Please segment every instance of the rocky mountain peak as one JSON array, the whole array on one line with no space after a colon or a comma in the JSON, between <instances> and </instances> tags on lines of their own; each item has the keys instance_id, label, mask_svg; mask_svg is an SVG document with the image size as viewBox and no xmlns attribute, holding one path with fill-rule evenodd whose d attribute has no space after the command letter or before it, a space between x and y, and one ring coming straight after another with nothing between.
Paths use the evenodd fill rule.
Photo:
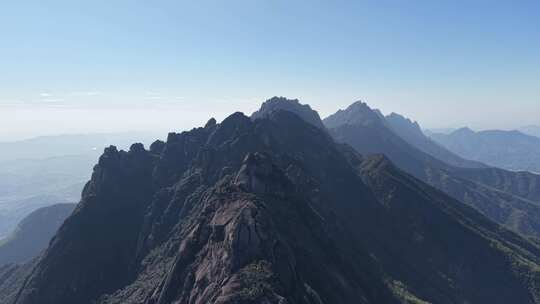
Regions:
<instances>
[{"instance_id":1,"label":"rocky mountain peak","mask_svg":"<svg viewBox=\"0 0 540 304\"><path fill-rule=\"evenodd\" d=\"M427 138L424 134L418 122L414 121L397 113L393 112L385 117L387 124L393 131L409 142L415 142L421 140L427 140Z\"/></svg>"},{"instance_id":2,"label":"rocky mountain peak","mask_svg":"<svg viewBox=\"0 0 540 304\"><path fill-rule=\"evenodd\" d=\"M215 126L216 124L217 123L215 118L210 118L212 119L209 119L207 123L206 123L204 128L209 128Z\"/></svg>"},{"instance_id":3,"label":"rocky mountain peak","mask_svg":"<svg viewBox=\"0 0 540 304\"><path fill-rule=\"evenodd\" d=\"M476 134L475 133L475 131L474 131L468 127L462 127L452 132L450 135L467 136Z\"/></svg>"},{"instance_id":4,"label":"rocky mountain peak","mask_svg":"<svg viewBox=\"0 0 540 304\"><path fill-rule=\"evenodd\" d=\"M161 154L165 146L165 142L164 142L161 140L157 140L153 142L150 147L150 152L156 154Z\"/></svg>"},{"instance_id":5,"label":"rocky mountain peak","mask_svg":"<svg viewBox=\"0 0 540 304\"><path fill-rule=\"evenodd\" d=\"M357 101L350 105L345 109L341 109L324 119L324 123L327 128L333 128L337 127L341 125L354 125L359 124L359 125L382 124L384 125L384 117L379 110L370 108L367 103L361 101Z\"/></svg>"},{"instance_id":6,"label":"rocky mountain peak","mask_svg":"<svg viewBox=\"0 0 540 304\"><path fill-rule=\"evenodd\" d=\"M129 152L136 153L142 153L146 152L146 151L143 144L141 143L135 143L131 145L129 149Z\"/></svg>"},{"instance_id":7,"label":"rocky mountain peak","mask_svg":"<svg viewBox=\"0 0 540 304\"><path fill-rule=\"evenodd\" d=\"M423 133L419 124L417 121L414 121L404 116L394 112L391 113L384 118L388 121L392 121L402 126L408 126L408 129L413 130L413 128L417 132Z\"/></svg>"},{"instance_id":8,"label":"rocky mountain peak","mask_svg":"<svg viewBox=\"0 0 540 304\"><path fill-rule=\"evenodd\" d=\"M297 115L305 121L321 129L324 129L324 126L318 113L314 110L307 104L301 104L298 99L288 99L284 97L272 97L263 103L258 111L254 112L251 116L251 119L257 119L266 117L273 112L280 110L288 111L293 113Z\"/></svg>"}]
</instances>

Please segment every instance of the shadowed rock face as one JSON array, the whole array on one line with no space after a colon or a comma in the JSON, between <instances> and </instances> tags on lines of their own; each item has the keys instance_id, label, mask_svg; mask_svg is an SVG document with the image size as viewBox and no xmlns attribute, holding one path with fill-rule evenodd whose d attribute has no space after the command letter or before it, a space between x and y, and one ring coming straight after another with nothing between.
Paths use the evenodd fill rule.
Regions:
<instances>
[{"instance_id":1,"label":"shadowed rock face","mask_svg":"<svg viewBox=\"0 0 540 304\"><path fill-rule=\"evenodd\" d=\"M540 237L540 176L526 172L513 172L495 168L469 167L458 167L450 165L431 155L422 151L422 144L417 143L421 134L415 132L417 139L411 139L411 133L403 129L410 129L414 127L400 128L397 122L396 114L388 122L377 110L371 110L367 105L355 103L345 110L341 110L324 120L325 124L330 128L329 132L337 141L349 144L362 154L384 153L400 168L457 199L474 207L492 220L509 227L525 235ZM395 132L395 128L399 128L401 132ZM461 132L470 132L465 129ZM425 137L422 141L429 140Z\"/></svg>"},{"instance_id":2,"label":"shadowed rock face","mask_svg":"<svg viewBox=\"0 0 540 304\"><path fill-rule=\"evenodd\" d=\"M135 144L128 152L109 147L101 157L74 213L64 224L29 275L22 270L11 272L27 278L14 297L1 297L0 303L39 304L88 303L280 303L316 304L323 303L395 303L428 301L434 303L539 303L539 248L515 234L496 225L478 213L397 169L384 157L364 158L348 146L337 145L321 130L290 112L274 111L263 118L252 120L240 113L233 114L219 124L211 123L188 132L169 134L167 142L155 144L150 152ZM14 276L6 275L13 287Z\"/></svg>"}]
</instances>

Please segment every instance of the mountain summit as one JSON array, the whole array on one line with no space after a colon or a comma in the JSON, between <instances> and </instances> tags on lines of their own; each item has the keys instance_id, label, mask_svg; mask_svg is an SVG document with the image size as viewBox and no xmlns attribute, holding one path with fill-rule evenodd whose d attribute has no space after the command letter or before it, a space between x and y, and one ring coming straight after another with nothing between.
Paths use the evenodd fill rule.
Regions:
<instances>
[{"instance_id":1,"label":"mountain summit","mask_svg":"<svg viewBox=\"0 0 540 304\"><path fill-rule=\"evenodd\" d=\"M282 110L294 113L307 122L315 126L320 129L324 129L324 126L318 113L314 110L308 105L301 104L298 99L288 99L284 97L272 97L266 101L261 105L260 109L253 113L251 116L252 119L257 119L266 117L275 111Z\"/></svg>"},{"instance_id":2,"label":"mountain summit","mask_svg":"<svg viewBox=\"0 0 540 304\"><path fill-rule=\"evenodd\" d=\"M340 110L324 119L324 123L326 127L330 129L338 126L344 124L351 125L360 124L364 125L373 124L384 124L384 117L378 110L374 110L370 108L367 104L361 101L357 101L349 106L344 110Z\"/></svg>"}]
</instances>

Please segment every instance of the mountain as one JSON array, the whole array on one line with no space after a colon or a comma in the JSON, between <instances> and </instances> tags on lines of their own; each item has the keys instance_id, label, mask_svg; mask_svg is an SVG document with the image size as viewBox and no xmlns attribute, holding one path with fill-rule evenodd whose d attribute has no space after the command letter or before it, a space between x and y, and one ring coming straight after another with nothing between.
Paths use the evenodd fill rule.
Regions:
<instances>
[{"instance_id":1,"label":"mountain","mask_svg":"<svg viewBox=\"0 0 540 304\"><path fill-rule=\"evenodd\" d=\"M450 133L456 130L456 128L431 128L429 129L424 129L423 132L425 135L430 136L430 134L437 133L449 134Z\"/></svg>"},{"instance_id":2,"label":"mountain","mask_svg":"<svg viewBox=\"0 0 540 304\"><path fill-rule=\"evenodd\" d=\"M325 128L318 113L312 109L309 105L304 105L300 103L298 99L291 100L284 97L274 97L265 101L262 105L260 109L251 114L251 118L254 119L262 118L266 117L275 111L282 110L288 111L294 113L300 117L305 121L315 126L320 129L325 129Z\"/></svg>"},{"instance_id":3,"label":"mountain","mask_svg":"<svg viewBox=\"0 0 540 304\"><path fill-rule=\"evenodd\" d=\"M518 129L521 132L528 135L538 137L540 138L540 126L534 125L530 125L528 126L522 127Z\"/></svg>"},{"instance_id":4,"label":"mountain","mask_svg":"<svg viewBox=\"0 0 540 304\"><path fill-rule=\"evenodd\" d=\"M0 266L11 263L17 263L26 262L37 256L42 250L46 248L49 242L65 219L69 216L75 207L75 204L57 204L38 209L27 216L19 223L17 228L8 239L1 242L0 247Z\"/></svg>"},{"instance_id":5,"label":"mountain","mask_svg":"<svg viewBox=\"0 0 540 304\"><path fill-rule=\"evenodd\" d=\"M326 128L331 129L343 125L363 125L367 126L372 124L379 125L386 125L386 120L385 122L384 117L380 111L370 109L368 105L363 102L359 101L352 104L345 110L339 110L332 115L324 119L324 124Z\"/></svg>"},{"instance_id":6,"label":"mountain","mask_svg":"<svg viewBox=\"0 0 540 304\"><path fill-rule=\"evenodd\" d=\"M19 221L36 209L49 205L60 203L75 202L79 200L84 184L91 176L91 168L100 155L85 154L81 155L60 156L41 159L20 159L0 162L0 239L10 234L16 226Z\"/></svg>"},{"instance_id":7,"label":"mountain","mask_svg":"<svg viewBox=\"0 0 540 304\"><path fill-rule=\"evenodd\" d=\"M376 111L372 110L366 104L358 102L324 119L324 123L329 127L329 132L338 142L347 143L364 155L378 153L383 153L402 169L425 182L443 191L456 199L472 206L491 219L525 235L536 237L540 237L540 176L526 172L513 172L495 168L464 168L452 166L429 154L413 144L419 141L408 142L394 131L386 120ZM340 126L338 117L348 117ZM368 116L368 120L363 119Z\"/></svg>"},{"instance_id":8,"label":"mountain","mask_svg":"<svg viewBox=\"0 0 540 304\"><path fill-rule=\"evenodd\" d=\"M84 185L90 177L92 168L104 147L116 142L121 147L129 147L132 142L139 141L151 143L150 137L152 133L138 132L130 133L102 134L67 135L47 136L20 141L8 142L0 142L0 239L9 235L20 220L38 208L57 203L74 202L79 200Z\"/></svg>"},{"instance_id":9,"label":"mountain","mask_svg":"<svg viewBox=\"0 0 540 304\"><path fill-rule=\"evenodd\" d=\"M482 162L489 165L515 171L520 170L524 170L534 172L540 172L540 138L533 136L527 135L518 131L511 131L491 130L475 132L468 128L461 128L449 134L432 134L430 137L441 145L465 158Z\"/></svg>"},{"instance_id":10,"label":"mountain","mask_svg":"<svg viewBox=\"0 0 540 304\"><path fill-rule=\"evenodd\" d=\"M448 164L459 167L472 168L486 168L487 166L481 163L468 160L463 158L443 147L427 137L422 131L419 124L396 113L392 113L384 118L391 130L394 132L406 141L424 152Z\"/></svg>"},{"instance_id":11,"label":"mountain","mask_svg":"<svg viewBox=\"0 0 540 304\"><path fill-rule=\"evenodd\" d=\"M23 199L18 199L11 201L2 202L0 205L0 243L15 232L18 224L26 217L38 209L56 204L64 204L69 203L69 201L54 195L39 195Z\"/></svg>"},{"instance_id":12,"label":"mountain","mask_svg":"<svg viewBox=\"0 0 540 304\"><path fill-rule=\"evenodd\" d=\"M0 302L21 304L106 303L274 303L309 304L332 303L540 303L540 247L492 222L476 211L398 169L383 155L363 157L347 145L338 144L324 131L291 112L276 110L260 118L251 119L240 113L233 114L219 124L212 120L204 127L181 133L170 133L166 142L157 141L147 150L140 144L133 144L128 152L109 147L100 158L76 210L63 224L43 255L28 268L0 269ZM22 288L14 288L21 281Z\"/></svg>"}]
</instances>

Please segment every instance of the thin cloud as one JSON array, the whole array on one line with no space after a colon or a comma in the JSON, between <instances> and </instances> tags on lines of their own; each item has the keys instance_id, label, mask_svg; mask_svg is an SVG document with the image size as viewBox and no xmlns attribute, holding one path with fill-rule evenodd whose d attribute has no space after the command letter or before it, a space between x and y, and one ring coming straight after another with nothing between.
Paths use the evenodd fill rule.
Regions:
<instances>
[{"instance_id":1,"label":"thin cloud","mask_svg":"<svg viewBox=\"0 0 540 304\"><path fill-rule=\"evenodd\" d=\"M147 100L160 100L164 99L160 96L150 96L145 99Z\"/></svg>"},{"instance_id":2,"label":"thin cloud","mask_svg":"<svg viewBox=\"0 0 540 304\"><path fill-rule=\"evenodd\" d=\"M24 104L25 102L21 100L13 100L9 99L11 100L0 100L0 106L18 106Z\"/></svg>"},{"instance_id":3,"label":"thin cloud","mask_svg":"<svg viewBox=\"0 0 540 304\"><path fill-rule=\"evenodd\" d=\"M96 91L83 91L81 92L73 92L68 95L73 96L84 96L82 97L89 96L98 96L102 95L102 92Z\"/></svg>"},{"instance_id":4,"label":"thin cloud","mask_svg":"<svg viewBox=\"0 0 540 304\"><path fill-rule=\"evenodd\" d=\"M46 103L60 103L65 101L65 99L61 98L49 98L45 99L42 99L41 102Z\"/></svg>"}]
</instances>

